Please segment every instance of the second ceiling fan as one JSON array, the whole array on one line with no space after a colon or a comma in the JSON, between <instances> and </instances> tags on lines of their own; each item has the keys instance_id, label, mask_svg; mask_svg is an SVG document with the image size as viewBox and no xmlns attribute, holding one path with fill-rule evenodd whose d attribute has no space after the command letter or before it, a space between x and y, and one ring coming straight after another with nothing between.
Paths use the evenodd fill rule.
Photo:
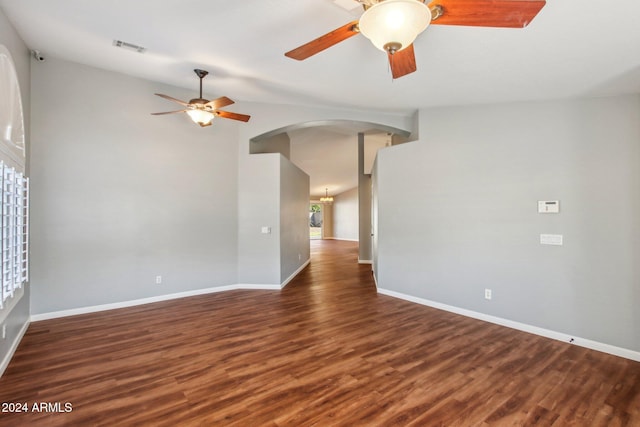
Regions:
<instances>
[{"instance_id":1,"label":"second ceiling fan","mask_svg":"<svg viewBox=\"0 0 640 427\"><path fill-rule=\"evenodd\" d=\"M417 71L413 43L414 39L431 24L491 27L523 28L529 24L545 4L545 0L364 0L354 0L363 5L364 12L360 19L349 23L284 54L288 57L298 60L303 60L355 35L361 33L377 47L387 53L392 75L394 79Z\"/></svg>"},{"instance_id":2,"label":"second ceiling fan","mask_svg":"<svg viewBox=\"0 0 640 427\"><path fill-rule=\"evenodd\" d=\"M193 121L203 127L210 126L214 117L219 117L246 122L250 120L250 116L221 110L218 109L235 103L234 101L225 96L212 100L203 99L202 88L203 78L209 74L208 71L200 69L194 69L195 74L199 77L200 83L199 97L186 102L164 94L154 93L156 95L179 104L185 107L181 110L156 113L150 113L153 115L162 115L186 112Z\"/></svg>"}]
</instances>

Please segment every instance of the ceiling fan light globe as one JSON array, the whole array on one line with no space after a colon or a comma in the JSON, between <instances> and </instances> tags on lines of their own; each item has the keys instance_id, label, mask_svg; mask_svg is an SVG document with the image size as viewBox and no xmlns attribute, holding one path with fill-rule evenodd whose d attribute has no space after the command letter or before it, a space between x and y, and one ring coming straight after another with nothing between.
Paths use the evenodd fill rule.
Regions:
<instances>
[{"instance_id":1,"label":"ceiling fan light globe","mask_svg":"<svg viewBox=\"0 0 640 427\"><path fill-rule=\"evenodd\" d=\"M206 125L211 124L211 122L215 116L214 114L208 111L203 110L199 109L191 109L186 112L194 122L200 125Z\"/></svg>"},{"instance_id":2,"label":"ceiling fan light globe","mask_svg":"<svg viewBox=\"0 0 640 427\"><path fill-rule=\"evenodd\" d=\"M417 0L385 0L372 6L366 10L360 19L358 25L361 33L366 37L380 50L388 52L388 46L401 46L390 53L404 49L413 43L417 36L427 28L431 21L431 12L427 5Z\"/></svg>"}]
</instances>

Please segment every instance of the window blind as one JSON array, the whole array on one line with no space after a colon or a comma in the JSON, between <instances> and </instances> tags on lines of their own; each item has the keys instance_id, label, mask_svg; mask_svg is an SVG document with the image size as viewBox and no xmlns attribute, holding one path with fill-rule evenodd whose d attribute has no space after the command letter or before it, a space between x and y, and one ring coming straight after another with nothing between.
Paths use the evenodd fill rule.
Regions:
<instances>
[{"instance_id":1,"label":"window blind","mask_svg":"<svg viewBox=\"0 0 640 427\"><path fill-rule=\"evenodd\" d=\"M15 290L22 287L28 280L29 258L29 179L15 169L0 162L0 185L2 196L2 208L0 257L1 263L0 268L2 297L0 301L0 308L3 308L6 300L14 295Z\"/></svg>"}]
</instances>

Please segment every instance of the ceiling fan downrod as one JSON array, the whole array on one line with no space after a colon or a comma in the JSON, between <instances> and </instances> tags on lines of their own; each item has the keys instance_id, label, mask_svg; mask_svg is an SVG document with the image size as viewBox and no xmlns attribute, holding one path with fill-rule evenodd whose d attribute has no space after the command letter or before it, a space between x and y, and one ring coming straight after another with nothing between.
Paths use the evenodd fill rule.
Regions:
<instances>
[{"instance_id":1,"label":"ceiling fan downrod","mask_svg":"<svg viewBox=\"0 0 640 427\"><path fill-rule=\"evenodd\" d=\"M208 71L200 69L194 69L194 71L199 78L200 80L200 84L199 97L198 99L194 99L190 101L191 103L196 102L202 103L206 103L208 101L203 99L202 95L203 89L202 91L203 85L203 78L209 74Z\"/></svg>"}]
</instances>

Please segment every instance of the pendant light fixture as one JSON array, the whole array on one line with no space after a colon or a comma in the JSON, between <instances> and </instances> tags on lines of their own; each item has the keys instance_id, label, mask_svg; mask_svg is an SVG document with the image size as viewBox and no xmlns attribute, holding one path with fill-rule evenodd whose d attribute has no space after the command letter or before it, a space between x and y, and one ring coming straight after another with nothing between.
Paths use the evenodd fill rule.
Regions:
<instances>
[{"instance_id":1,"label":"pendant light fixture","mask_svg":"<svg viewBox=\"0 0 640 427\"><path fill-rule=\"evenodd\" d=\"M334 199L333 198L332 196L328 196L328 188L326 188L325 191L325 196L320 198L320 202L323 203L332 203Z\"/></svg>"}]
</instances>

